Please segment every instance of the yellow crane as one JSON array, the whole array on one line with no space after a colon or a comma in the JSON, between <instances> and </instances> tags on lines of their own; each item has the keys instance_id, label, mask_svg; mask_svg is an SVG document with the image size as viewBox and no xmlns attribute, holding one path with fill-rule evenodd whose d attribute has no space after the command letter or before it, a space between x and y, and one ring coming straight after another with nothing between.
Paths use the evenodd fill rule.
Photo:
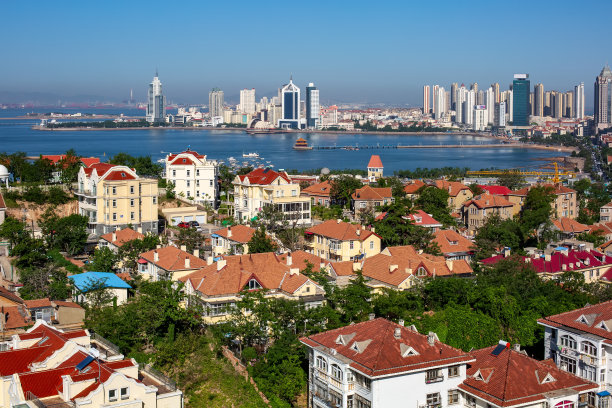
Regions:
<instances>
[{"instance_id":1,"label":"yellow crane","mask_svg":"<svg viewBox=\"0 0 612 408\"><path fill-rule=\"evenodd\" d=\"M554 172L540 171L532 171L515 169L497 170L467 171L467 175L484 176L503 175L512 174L510 175L533 176L551 178L554 183L560 183L560 176L566 176L570 178L575 177L575 173L568 171L559 171L559 168L557 162L553 162L554 168Z\"/></svg>"}]
</instances>

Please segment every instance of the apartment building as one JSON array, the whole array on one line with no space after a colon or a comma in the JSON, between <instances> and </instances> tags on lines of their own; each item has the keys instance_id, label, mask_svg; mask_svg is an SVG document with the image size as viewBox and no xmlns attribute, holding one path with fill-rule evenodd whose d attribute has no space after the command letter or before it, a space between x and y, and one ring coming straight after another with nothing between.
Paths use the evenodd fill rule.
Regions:
<instances>
[{"instance_id":1,"label":"apartment building","mask_svg":"<svg viewBox=\"0 0 612 408\"><path fill-rule=\"evenodd\" d=\"M448 202L448 206L452 211L456 211L460 210L465 202L473 198L473 194L469 187L459 182L455 182L446 180L437 180L432 184L439 189L447 191L449 195Z\"/></svg>"},{"instance_id":2,"label":"apartment building","mask_svg":"<svg viewBox=\"0 0 612 408\"><path fill-rule=\"evenodd\" d=\"M302 197L299 184L292 184L286 172L279 172L269 169L258 168L245 175L236 176L233 182L234 190L235 219L239 222L248 222L259 215L265 206L271 205L282 214L285 220L296 225L311 225L311 200L307 197Z\"/></svg>"},{"instance_id":3,"label":"apartment building","mask_svg":"<svg viewBox=\"0 0 612 408\"><path fill-rule=\"evenodd\" d=\"M219 194L218 176L219 166L216 160L207 159L208 156L189 150L176 154L168 154L165 159L166 181L174 184L174 192L187 198L193 199L196 203L207 204L215 208L217 207Z\"/></svg>"},{"instance_id":4,"label":"apartment building","mask_svg":"<svg viewBox=\"0 0 612 408\"><path fill-rule=\"evenodd\" d=\"M339 220L328 220L322 223L309 228L305 232L305 244L308 252L322 258L332 261L342 261L357 260L366 257L372 256L379 253L381 249L381 238L375 234L374 230L368 229L361 225L344 222Z\"/></svg>"},{"instance_id":5,"label":"apartment building","mask_svg":"<svg viewBox=\"0 0 612 408\"><path fill-rule=\"evenodd\" d=\"M608 222L612 221L612 202L610 202L600 208L600 222Z\"/></svg>"},{"instance_id":6,"label":"apartment building","mask_svg":"<svg viewBox=\"0 0 612 408\"><path fill-rule=\"evenodd\" d=\"M561 218L563 217L573 219L578 217L577 191L559 184L543 184L538 186L548 188L556 197L554 201L551 205L553 210L552 217L555 218ZM531 186L508 193L507 199L517 205L518 205L518 212L522 207L529 191L529 190L535 186Z\"/></svg>"},{"instance_id":7,"label":"apartment building","mask_svg":"<svg viewBox=\"0 0 612 408\"><path fill-rule=\"evenodd\" d=\"M500 196L487 194L482 194L464 203L462 211L463 215L463 220L468 229L468 233L471 235L475 235L476 231L483 226L489 216L496 214L502 219L508 219L512 217L512 212L513 204L507 200Z\"/></svg>"},{"instance_id":8,"label":"apartment building","mask_svg":"<svg viewBox=\"0 0 612 408\"><path fill-rule=\"evenodd\" d=\"M248 253L248 243L256 231L254 228L242 225L235 225L215 231L211 236L212 251L214 256L225 254L241 255Z\"/></svg>"},{"instance_id":9,"label":"apartment building","mask_svg":"<svg viewBox=\"0 0 612 408\"><path fill-rule=\"evenodd\" d=\"M293 300L300 300L312 308L323 304L325 292L323 288L300 272L305 266L304 260L317 261L303 254L299 255L301 263L290 254L281 256L273 253L258 253L245 255L225 256L215 262L210 259L210 264L180 279L185 285L186 294L200 302L204 310L203 319L205 323L214 324L225 320L230 311L240 299L244 290L254 291L259 290L265 290L265 297L276 297Z\"/></svg>"},{"instance_id":10,"label":"apartment building","mask_svg":"<svg viewBox=\"0 0 612 408\"><path fill-rule=\"evenodd\" d=\"M139 265L138 269L139 273L144 279L156 281L163 280L171 280L176 281L185 276L207 265L206 261L202 260L199 256L199 250L194 250L194 255L187 252L185 246L178 248L174 246L167 246L165 247L157 248L147 252L140 254Z\"/></svg>"},{"instance_id":11,"label":"apartment building","mask_svg":"<svg viewBox=\"0 0 612 408\"><path fill-rule=\"evenodd\" d=\"M567 312L539 319L538 324L542 325L545 331L544 340L544 357L551 359L560 369L597 384L597 405L591 399L589 405L609 408L612 390L612 346L612 300L601 303L587 306Z\"/></svg>"},{"instance_id":12,"label":"apartment building","mask_svg":"<svg viewBox=\"0 0 612 408\"><path fill-rule=\"evenodd\" d=\"M392 203L394 199L392 195L392 189L387 187L382 188L378 187L372 187L368 185L356 190L352 197L352 206L355 213L361 210L371 211L376 207Z\"/></svg>"},{"instance_id":13,"label":"apartment building","mask_svg":"<svg viewBox=\"0 0 612 408\"><path fill-rule=\"evenodd\" d=\"M156 179L143 178L137 175L135 171L125 166L114 165L106 163L96 163L87 168L80 168L78 175L78 188L75 194L78 198L79 214L89 218L88 231L92 234L100 235L125 228L129 225L140 229L144 232L158 233L158 185Z\"/></svg>"},{"instance_id":14,"label":"apartment building","mask_svg":"<svg viewBox=\"0 0 612 408\"><path fill-rule=\"evenodd\" d=\"M318 205L326 207L329 207L331 202L330 195L331 190L332 186L330 180L324 180L326 181L309 186L301 191L301 195L305 197L309 197L313 205Z\"/></svg>"},{"instance_id":15,"label":"apartment building","mask_svg":"<svg viewBox=\"0 0 612 408\"><path fill-rule=\"evenodd\" d=\"M11 350L0 351L1 370L0 387L4 392L0 393L0 407L5 408L17 407L28 408L55 407L87 408L131 407L154 408L183 408L183 394L172 381L150 370L148 366L141 367L134 359L125 359L113 344L97 336L93 338L87 330L67 331L57 330L49 326L41 319L25 333L13 335L10 341Z\"/></svg>"},{"instance_id":16,"label":"apartment building","mask_svg":"<svg viewBox=\"0 0 612 408\"><path fill-rule=\"evenodd\" d=\"M467 354L440 342L435 333L419 334L414 327L410 328L379 318L302 338L300 340L308 349L309 369L308 408L345 407L375 408L398 407L445 407L459 403L459 387L466 378L467 365L475 360Z\"/></svg>"}]
</instances>

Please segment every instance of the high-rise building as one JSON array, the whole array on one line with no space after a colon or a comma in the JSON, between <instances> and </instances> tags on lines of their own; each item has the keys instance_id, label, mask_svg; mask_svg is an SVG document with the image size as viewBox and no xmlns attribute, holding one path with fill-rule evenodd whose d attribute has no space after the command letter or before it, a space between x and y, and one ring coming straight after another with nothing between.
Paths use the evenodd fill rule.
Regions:
<instances>
[{"instance_id":1,"label":"high-rise building","mask_svg":"<svg viewBox=\"0 0 612 408\"><path fill-rule=\"evenodd\" d=\"M446 93L444 87L438 87L434 96L434 115L435 119L441 119L446 111Z\"/></svg>"},{"instance_id":2,"label":"high-rise building","mask_svg":"<svg viewBox=\"0 0 612 408\"><path fill-rule=\"evenodd\" d=\"M439 86L440 85L435 85L433 86L432 99L432 109L431 113L435 116L435 110L436 108L435 103L435 99L438 92Z\"/></svg>"},{"instance_id":3,"label":"high-rise building","mask_svg":"<svg viewBox=\"0 0 612 408\"><path fill-rule=\"evenodd\" d=\"M427 114L429 113L431 108L430 95L430 86L426 84L423 88L423 114Z\"/></svg>"},{"instance_id":4,"label":"high-rise building","mask_svg":"<svg viewBox=\"0 0 612 408\"><path fill-rule=\"evenodd\" d=\"M456 97L455 120L456 123L466 123L463 116L464 108L464 103L466 100L468 91L463 84L458 88Z\"/></svg>"},{"instance_id":5,"label":"high-rise building","mask_svg":"<svg viewBox=\"0 0 612 408\"><path fill-rule=\"evenodd\" d=\"M494 126L499 127L505 127L506 122L505 117L506 119L506 103L504 102L500 102L495 104L494 125Z\"/></svg>"},{"instance_id":6,"label":"high-rise building","mask_svg":"<svg viewBox=\"0 0 612 408\"><path fill-rule=\"evenodd\" d=\"M476 105L473 111L473 121L472 125L474 131L484 131L487 125L488 119L488 115L487 111L486 106L482 105Z\"/></svg>"},{"instance_id":7,"label":"high-rise building","mask_svg":"<svg viewBox=\"0 0 612 408\"><path fill-rule=\"evenodd\" d=\"M485 105L487 109L487 124L493 124L494 119L495 105L495 93L493 87L489 87L486 91L485 96Z\"/></svg>"},{"instance_id":8,"label":"high-rise building","mask_svg":"<svg viewBox=\"0 0 612 408\"><path fill-rule=\"evenodd\" d=\"M514 106L513 90L508 90L507 92L507 96L506 100L507 104L507 111L508 117L507 121L509 122L513 122Z\"/></svg>"},{"instance_id":9,"label":"high-rise building","mask_svg":"<svg viewBox=\"0 0 612 408\"><path fill-rule=\"evenodd\" d=\"M569 118L570 118L574 117L573 113L574 109L574 103L573 92L571 91L567 91L569 92L564 93L563 100L563 116Z\"/></svg>"},{"instance_id":10,"label":"high-rise building","mask_svg":"<svg viewBox=\"0 0 612 408\"><path fill-rule=\"evenodd\" d=\"M477 97L476 104L479 105L484 105L485 103L485 92L482 90L480 90L476 92Z\"/></svg>"},{"instance_id":11,"label":"high-rise building","mask_svg":"<svg viewBox=\"0 0 612 408\"><path fill-rule=\"evenodd\" d=\"M493 88L495 99L495 103L499 103L501 101L500 98L500 88L499 83L495 83L490 86Z\"/></svg>"},{"instance_id":12,"label":"high-rise building","mask_svg":"<svg viewBox=\"0 0 612 408\"><path fill-rule=\"evenodd\" d=\"M457 96L458 84L457 83L453 83L451 84L450 97L450 110L456 110L456 102Z\"/></svg>"},{"instance_id":13,"label":"high-rise building","mask_svg":"<svg viewBox=\"0 0 612 408\"><path fill-rule=\"evenodd\" d=\"M320 106L319 91L314 85L311 81L306 88L306 119L308 128L316 128L320 119L319 120L320 110Z\"/></svg>"},{"instance_id":14,"label":"high-rise building","mask_svg":"<svg viewBox=\"0 0 612 408\"><path fill-rule=\"evenodd\" d=\"M530 92L529 99L529 115L534 116L534 92Z\"/></svg>"},{"instance_id":15,"label":"high-rise building","mask_svg":"<svg viewBox=\"0 0 612 408\"><path fill-rule=\"evenodd\" d=\"M282 118L279 122L279 127L300 128L300 88L295 85L290 77L290 82L286 84L280 89L282 112Z\"/></svg>"},{"instance_id":16,"label":"high-rise building","mask_svg":"<svg viewBox=\"0 0 612 408\"><path fill-rule=\"evenodd\" d=\"M607 127L610 123L612 118L610 110L612 105L610 99L612 95L612 72L607 64L596 79L594 86L594 122L596 127L604 126L602 127Z\"/></svg>"},{"instance_id":17,"label":"high-rise building","mask_svg":"<svg viewBox=\"0 0 612 408\"><path fill-rule=\"evenodd\" d=\"M165 98L162 92L162 84L158 77L158 73L156 72L154 79L149 85L146 115L146 120L150 123L159 123L165 121Z\"/></svg>"},{"instance_id":18,"label":"high-rise building","mask_svg":"<svg viewBox=\"0 0 612 408\"><path fill-rule=\"evenodd\" d=\"M563 113L563 94L556 91L552 91L551 94L551 116L555 118L561 118Z\"/></svg>"},{"instance_id":19,"label":"high-rise building","mask_svg":"<svg viewBox=\"0 0 612 408\"><path fill-rule=\"evenodd\" d=\"M473 90L476 96L478 93L478 84L477 82L470 84L470 90Z\"/></svg>"},{"instance_id":20,"label":"high-rise building","mask_svg":"<svg viewBox=\"0 0 612 408\"><path fill-rule=\"evenodd\" d=\"M574 87L574 112L573 117L580 119L584 118L584 114L585 110L584 105L585 100L584 89L584 83L580 83Z\"/></svg>"},{"instance_id":21,"label":"high-rise building","mask_svg":"<svg viewBox=\"0 0 612 408\"><path fill-rule=\"evenodd\" d=\"M445 94L445 112L449 112L451 109L451 93L448 91L446 91Z\"/></svg>"},{"instance_id":22,"label":"high-rise building","mask_svg":"<svg viewBox=\"0 0 612 408\"><path fill-rule=\"evenodd\" d=\"M218 117L223 116L224 102L224 92L218 88L213 88L209 93L209 112L211 117Z\"/></svg>"},{"instance_id":23,"label":"high-rise building","mask_svg":"<svg viewBox=\"0 0 612 408\"><path fill-rule=\"evenodd\" d=\"M515 74L513 82L513 126L529 126L529 105L530 85L529 74Z\"/></svg>"},{"instance_id":24,"label":"high-rise building","mask_svg":"<svg viewBox=\"0 0 612 408\"><path fill-rule=\"evenodd\" d=\"M475 102L476 98L475 91L471 90L466 93L466 99L463 104L463 123L470 125L473 125L474 108L476 104Z\"/></svg>"},{"instance_id":25,"label":"high-rise building","mask_svg":"<svg viewBox=\"0 0 612 408\"><path fill-rule=\"evenodd\" d=\"M240 110L242 113L253 114L256 112L255 103L256 98L255 97L255 88L249 89L246 88L240 91Z\"/></svg>"},{"instance_id":26,"label":"high-rise building","mask_svg":"<svg viewBox=\"0 0 612 408\"><path fill-rule=\"evenodd\" d=\"M544 115L544 87L542 83L534 85L534 116L543 117Z\"/></svg>"}]
</instances>

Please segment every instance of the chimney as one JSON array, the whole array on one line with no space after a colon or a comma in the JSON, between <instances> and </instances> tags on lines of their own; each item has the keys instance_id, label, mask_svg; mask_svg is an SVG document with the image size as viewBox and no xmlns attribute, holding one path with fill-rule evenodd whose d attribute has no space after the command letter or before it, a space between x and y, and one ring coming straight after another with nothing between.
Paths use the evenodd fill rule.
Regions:
<instances>
[{"instance_id":1,"label":"chimney","mask_svg":"<svg viewBox=\"0 0 612 408\"><path fill-rule=\"evenodd\" d=\"M389 272L392 273L396 270L398 269L398 265L390 265L389 268Z\"/></svg>"},{"instance_id":2,"label":"chimney","mask_svg":"<svg viewBox=\"0 0 612 408\"><path fill-rule=\"evenodd\" d=\"M435 342L435 336L436 336L434 332L430 331L427 336L428 345L433 346Z\"/></svg>"},{"instance_id":3,"label":"chimney","mask_svg":"<svg viewBox=\"0 0 612 408\"><path fill-rule=\"evenodd\" d=\"M154 262L158 262L159 260L159 255L156 249L154 252Z\"/></svg>"},{"instance_id":4,"label":"chimney","mask_svg":"<svg viewBox=\"0 0 612 408\"><path fill-rule=\"evenodd\" d=\"M420 249L417 251L420 256L423 252L423 251L424 250Z\"/></svg>"},{"instance_id":5,"label":"chimney","mask_svg":"<svg viewBox=\"0 0 612 408\"><path fill-rule=\"evenodd\" d=\"M355 231L357 236L361 236L360 235L361 230L359 229L358 229Z\"/></svg>"},{"instance_id":6,"label":"chimney","mask_svg":"<svg viewBox=\"0 0 612 408\"><path fill-rule=\"evenodd\" d=\"M585 266L589 266L590 264L590 258L586 257L588 258L585 258L584 263Z\"/></svg>"},{"instance_id":7,"label":"chimney","mask_svg":"<svg viewBox=\"0 0 612 408\"><path fill-rule=\"evenodd\" d=\"M375 233L375 228L373 227L371 227L370 230L372 233Z\"/></svg>"},{"instance_id":8,"label":"chimney","mask_svg":"<svg viewBox=\"0 0 612 408\"><path fill-rule=\"evenodd\" d=\"M369 320L373 320L375 319L375 315L374 313L370 313L369 316Z\"/></svg>"},{"instance_id":9,"label":"chimney","mask_svg":"<svg viewBox=\"0 0 612 408\"><path fill-rule=\"evenodd\" d=\"M485 202L485 206L486 204L488 207L489 203L489 200L486 200Z\"/></svg>"},{"instance_id":10,"label":"chimney","mask_svg":"<svg viewBox=\"0 0 612 408\"><path fill-rule=\"evenodd\" d=\"M399 319L398 323L400 326L404 326L404 321L403 319Z\"/></svg>"},{"instance_id":11,"label":"chimney","mask_svg":"<svg viewBox=\"0 0 612 408\"><path fill-rule=\"evenodd\" d=\"M292 258L291 253L289 253L287 254L286 263L289 266L293 265L292 264Z\"/></svg>"},{"instance_id":12,"label":"chimney","mask_svg":"<svg viewBox=\"0 0 612 408\"><path fill-rule=\"evenodd\" d=\"M200 249L194 249L193 254L195 257L199 258L200 255L199 250Z\"/></svg>"},{"instance_id":13,"label":"chimney","mask_svg":"<svg viewBox=\"0 0 612 408\"><path fill-rule=\"evenodd\" d=\"M401 328L397 327L394 330L394 338L399 339L401 338Z\"/></svg>"},{"instance_id":14,"label":"chimney","mask_svg":"<svg viewBox=\"0 0 612 408\"><path fill-rule=\"evenodd\" d=\"M232 233L231 226L228 226L227 231L227 236L228 238L232 237Z\"/></svg>"},{"instance_id":15,"label":"chimney","mask_svg":"<svg viewBox=\"0 0 612 408\"><path fill-rule=\"evenodd\" d=\"M550 262L551 260L551 254L545 254L545 260L546 262Z\"/></svg>"},{"instance_id":16,"label":"chimney","mask_svg":"<svg viewBox=\"0 0 612 408\"><path fill-rule=\"evenodd\" d=\"M206 261L207 263L207 265L211 265L213 262L213 258L212 256L208 256Z\"/></svg>"},{"instance_id":17,"label":"chimney","mask_svg":"<svg viewBox=\"0 0 612 408\"><path fill-rule=\"evenodd\" d=\"M140 226L137 227L137 232L140 233L142 233L142 227Z\"/></svg>"},{"instance_id":18,"label":"chimney","mask_svg":"<svg viewBox=\"0 0 612 408\"><path fill-rule=\"evenodd\" d=\"M187 257L185 257L185 269L190 269L190 259L187 255Z\"/></svg>"},{"instance_id":19,"label":"chimney","mask_svg":"<svg viewBox=\"0 0 612 408\"><path fill-rule=\"evenodd\" d=\"M217 271L219 271L226 266L227 261L223 259L218 261L217 262Z\"/></svg>"},{"instance_id":20,"label":"chimney","mask_svg":"<svg viewBox=\"0 0 612 408\"><path fill-rule=\"evenodd\" d=\"M117 240L117 236L115 231L113 231L112 236L112 242L118 241Z\"/></svg>"},{"instance_id":21,"label":"chimney","mask_svg":"<svg viewBox=\"0 0 612 408\"><path fill-rule=\"evenodd\" d=\"M159 244L157 245L156 246L157 249L161 249L161 245Z\"/></svg>"},{"instance_id":22,"label":"chimney","mask_svg":"<svg viewBox=\"0 0 612 408\"><path fill-rule=\"evenodd\" d=\"M339 224L343 221L341 219L337 219L337 224Z\"/></svg>"},{"instance_id":23,"label":"chimney","mask_svg":"<svg viewBox=\"0 0 612 408\"><path fill-rule=\"evenodd\" d=\"M299 275L300 273L300 272L299 268L290 268L290 275Z\"/></svg>"},{"instance_id":24,"label":"chimney","mask_svg":"<svg viewBox=\"0 0 612 408\"><path fill-rule=\"evenodd\" d=\"M515 343L513 346L514 351L519 352L520 352L520 343Z\"/></svg>"},{"instance_id":25,"label":"chimney","mask_svg":"<svg viewBox=\"0 0 612 408\"><path fill-rule=\"evenodd\" d=\"M413 271L412 268L405 268L405 272L410 275L412 275Z\"/></svg>"},{"instance_id":26,"label":"chimney","mask_svg":"<svg viewBox=\"0 0 612 408\"><path fill-rule=\"evenodd\" d=\"M572 269L574 268L574 264L573 263L569 263L569 268Z\"/></svg>"},{"instance_id":27,"label":"chimney","mask_svg":"<svg viewBox=\"0 0 612 408\"><path fill-rule=\"evenodd\" d=\"M567 271L567 266L566 264L562 264L561 266L561 270L563 271Z\"/></svg>"},{"instance_id":28,"label":"chimney","mask_svg":"<svg viewBox=\"0 0 612 408\"><path fill-rule=\"evenodd\" d=\"M351 265L353 265L353 271L357 271L361 269L361 264L357 262L355 262Z\"/></svg>"},{"instance_id":29,"label":"chimney","mask_svg":"<svg viewBox=\"0 0 612 408\"><path fill-rule=\"evenodd\" d=\"M449 260L446 260L446 265L450 272L451 271L452 273L453 269L453 261Z\"/></svg>"},{"instance_id":30,"label":"chimney","mask_svg":"<svg viewBox=\"0 0 612 408\"><path fill-rule=\"evenodd\" d=\"M418 331L415 325L414 324L410 326L409 329L414 332L417 333L418 333Z\"/></svg>"}]
</instances>

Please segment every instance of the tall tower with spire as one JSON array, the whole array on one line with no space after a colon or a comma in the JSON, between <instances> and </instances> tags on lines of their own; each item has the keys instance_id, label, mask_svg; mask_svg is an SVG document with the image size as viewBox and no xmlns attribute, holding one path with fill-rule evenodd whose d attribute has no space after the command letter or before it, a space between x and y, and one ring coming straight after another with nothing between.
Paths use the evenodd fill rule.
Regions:
<instances>
[{"instance_id":1,"label":"tall tower with spire","mask_svg":"<svg viewBox=\"0 0 612 408\"><path fill-rule=\"evenodd\" d=\"M600 74L596 78L594 86L594 121L596 128L604 128L608 127L612 121L611 112L611 101L610 99L612 95L612 72L609 66L606 64L603 68Z\"/></svg>"},{"instance_id":2,"label":"tall tower with spire","mask_svg":"<svg viewBox=\"0 0 612 408\"><path fill-rule=\"evenodd\" d=\"M146 120L150 123L161 123L165 121L165 98L162 92L162 84L159 79L157 69L153 81L149 84L146 116Z\"/></svg>"},{"instance_id":3,"label":"tall tower with spire","mask_svg":"<svg viewBox=\"0 0 612 408\"><path fill-rule=\"evenodd\" d=\"M292 75L289 84L284 85L281 89L281 101L282 119L279 120L279 127L300 128L300 88L295 85L292 80Z\"/></svg>"}]
</instances>

